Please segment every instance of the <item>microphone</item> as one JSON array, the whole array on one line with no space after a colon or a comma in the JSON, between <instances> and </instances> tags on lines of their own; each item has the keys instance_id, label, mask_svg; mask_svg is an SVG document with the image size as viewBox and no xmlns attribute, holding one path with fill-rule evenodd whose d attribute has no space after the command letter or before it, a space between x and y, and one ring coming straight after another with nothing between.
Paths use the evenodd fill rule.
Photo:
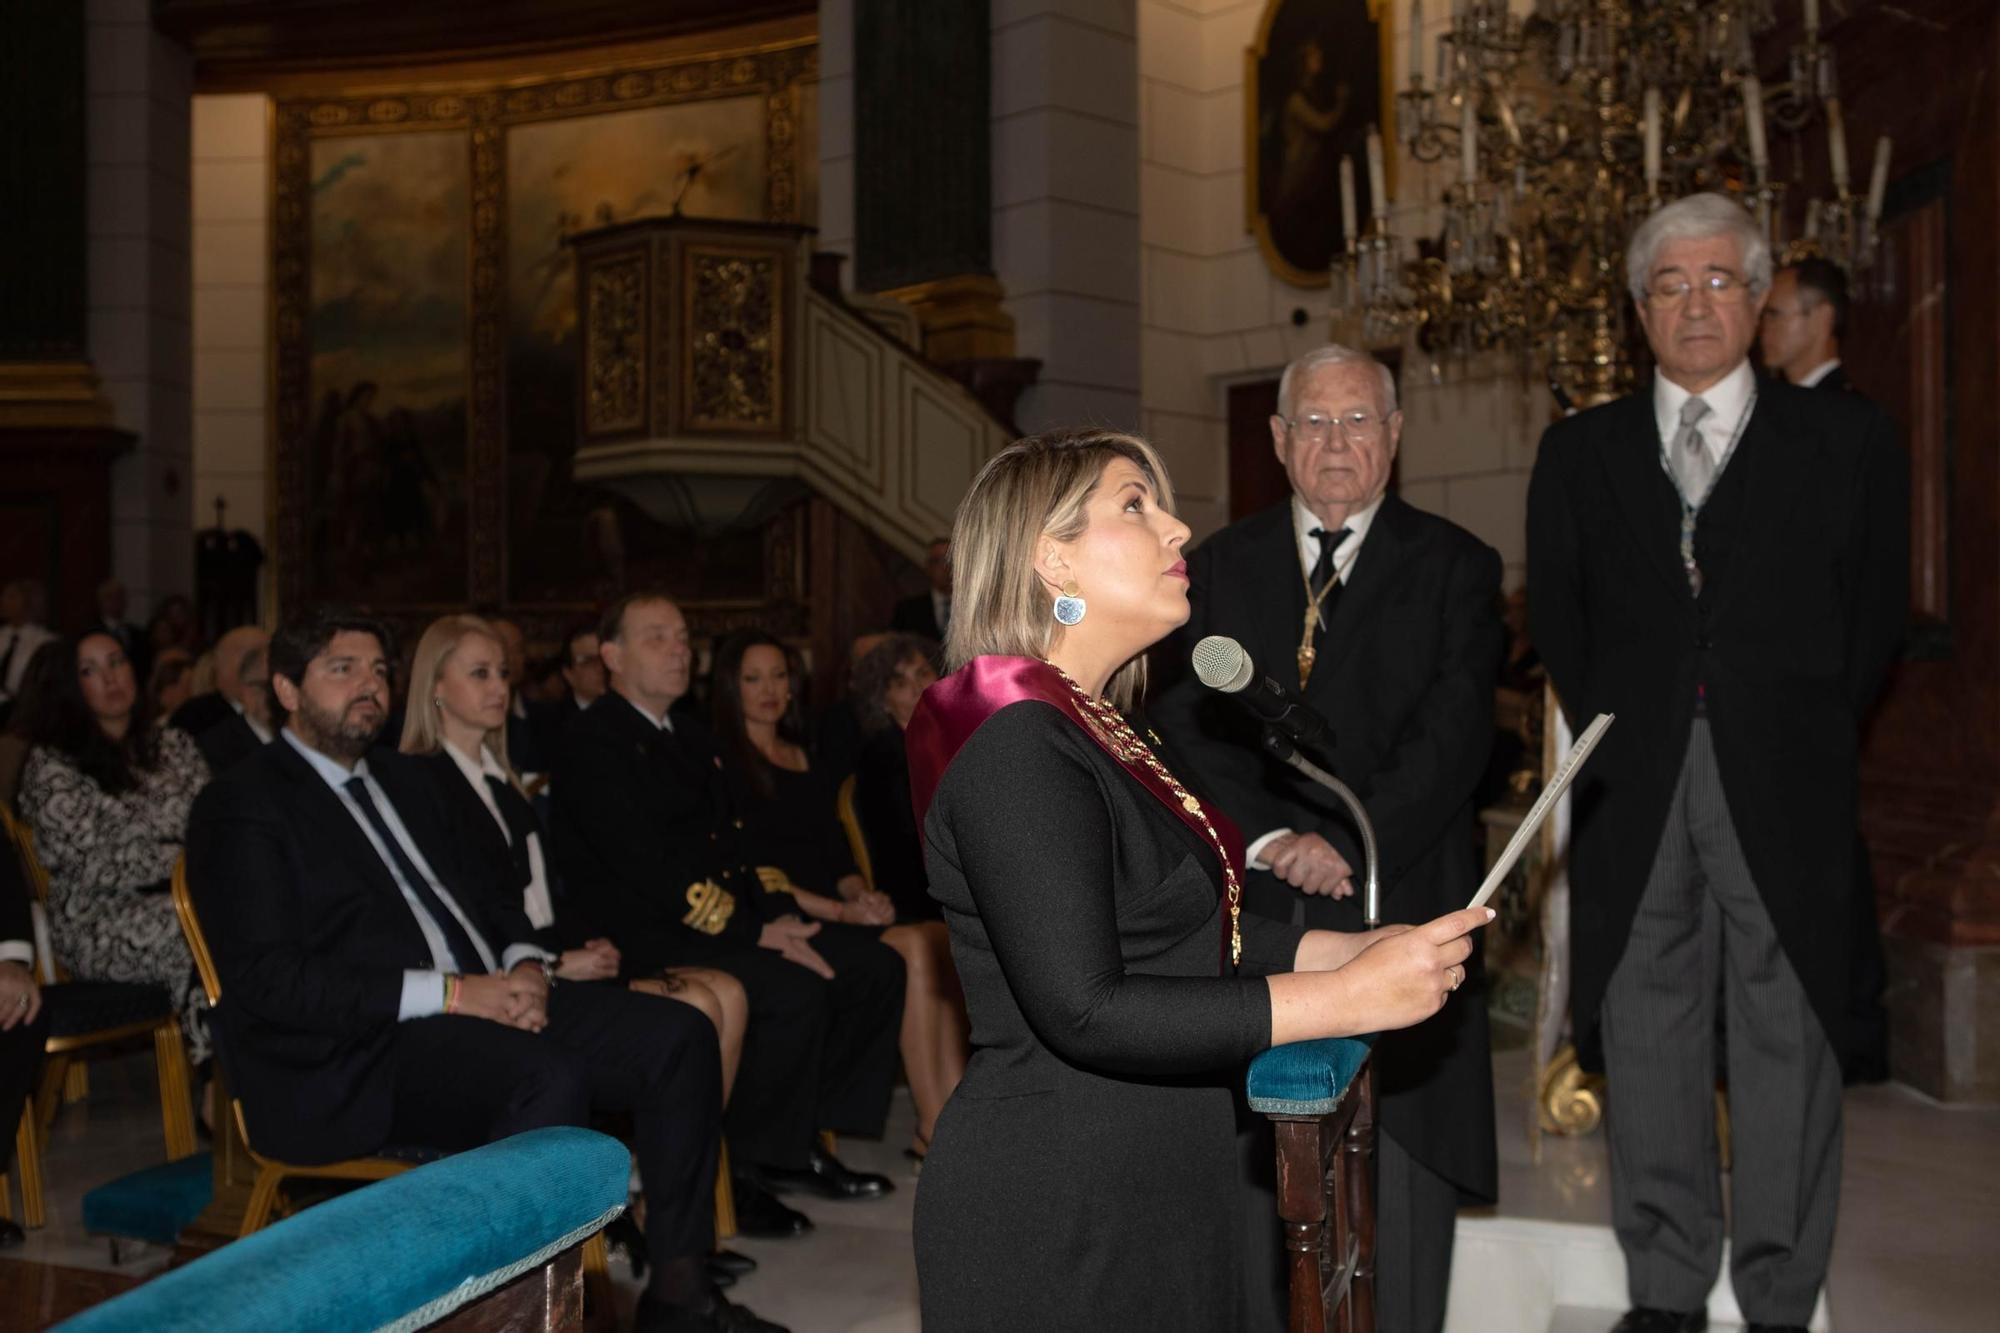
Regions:
<instances>
[{"instance_id":1,"label":"microphone","mask_svg":"<svg viewBox=\"0 0 2000 1333\"><path fill-rule=\"evenodd\" d=\"M1281 681L1260 673L1242 645L1228 636L1212 635L1199 640L1191 655L1193 669L1204 685L1235 698L1259 718L1298 745L1322 750L1332 744L1331 731L1325 720Z\"/></svg>"}]
</instances>

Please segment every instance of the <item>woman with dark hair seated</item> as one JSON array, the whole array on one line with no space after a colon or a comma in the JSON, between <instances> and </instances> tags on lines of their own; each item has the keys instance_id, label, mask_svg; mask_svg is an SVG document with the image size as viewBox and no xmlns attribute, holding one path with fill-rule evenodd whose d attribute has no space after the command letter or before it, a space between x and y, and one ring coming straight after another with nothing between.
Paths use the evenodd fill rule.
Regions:
<instances>
[{"instance_id":1,"label":"woman with dark hair seated","mask_svg":"<svg viewBox=\"0 0 2000 1333\"><path fill-rule=\"evenodd\" d=\"M930 896L920 836L914 820L907 754L903 734L925 689L937 679L938 644L917 634L898 633L884 637L855 667L852 694L865 739L856 768L855 809L869 853L875 884L894 901L898 921L942 920L940 907Z\"/></svg>"},{"instance_id":2,"label":"woman with dark hair seated","mask_svg":"<svg viewBox=\"0 0 2000 1333\"><path fill-rule=\"evenodd\" d=\"M943 925L935 920L898 924L895 903L885 894L869 889L856 869L837 816L834 790L810 763L802 739L790 655L775 637L751 630L730 637L715 653L711 703L725 774L747 847L753 848L768 887L785 887L805 915L821 921L883 928L880 938L904 959L907 985L899 1045L917 1116L916 1136L909 1153L920 1161L926 1152L936 1118L964 1071L967 1043L961 998Z\"/></svg>"},{"instance_id":3,"label":"woman with dark hair seated","mask_svg":"<svg viewBox=\"0 0 2000 1333\"><path fill-rule=\"evenodd\" d=\"M80 640L61 640L34 658L36 710L22 724L31 746L16 801L33 831L38 859L49 874L49 922L56 960L78 980L157 983L167 990L179 1010L190 1056L200 1066L210 1052L206 1002L170 896L165 891L184 842L190 807L210 775L192 736L157 724L149 704L139 695L131 666L119 642L107 633L88 633Z\"/></svg>"}]
</instances>

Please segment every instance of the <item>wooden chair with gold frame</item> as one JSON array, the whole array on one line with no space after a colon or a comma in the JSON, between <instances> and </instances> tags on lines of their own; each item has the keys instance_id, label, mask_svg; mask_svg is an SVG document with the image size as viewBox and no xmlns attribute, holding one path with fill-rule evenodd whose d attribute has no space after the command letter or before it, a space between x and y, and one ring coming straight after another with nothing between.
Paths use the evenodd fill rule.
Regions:
<instances>
[{"instance_id":1,"label":"wooden chair with gold frame","mask_svg":"<svg viewBox=\"0 0 2000 1333\"><path fill-rule=\"evenodd\" d=\"M45 1224L40 1145L54 1117L59 1100L77 1100L84 1088L70 1076L87 1059L150 1034L153 1039L167 1161L179 1160L196 1152L187 1057L173 1000L162 987L140 983L70 981L62 976L38 928L37 973L49 1019L44 1068L29 1113L23 1115L15 1143L22 1179L24 1226L39 1227ZM18 854L34 896L37 916L45 919L49 877L34 851L32 830L0 806L0 824Z\"/></svg>"},{"instance_id":2,"label":"wooden chair with gold frame","mask_svg":"<svg viewBox=\"0 0 2000 1333\"><path fill-rule=\"evenodd\" d=\"M837 812L857 869L870 891L876 888L869 851L859 817L855 801L858 776L850 774L840 783L837 793Z\"/></svg>"},{"instance_id":3,"label":"wooden chair with gold frame","mask_svg":"<svg viewBox=\"0 0 2000 1333\"><path fill-rule=\"evenodd\" d=\"M346 1180L372 1182L393 1177L424 1163L428 1159L375 1156L308 1165L285 1162L259 1154L250 1137L240 1098L231 1096L230 1108L236 1131L257 1171L238 1237L251 1235L270 1221L283 1185L290 1178ZM170 892L211 1009L220 1005L221 983L195 910L187 880L185 857L175 865ZM601 1230L584 1241L583 1264L586 1274L601 1275L607 1271L605 1242Z\"/></svg>"}]
</instances>

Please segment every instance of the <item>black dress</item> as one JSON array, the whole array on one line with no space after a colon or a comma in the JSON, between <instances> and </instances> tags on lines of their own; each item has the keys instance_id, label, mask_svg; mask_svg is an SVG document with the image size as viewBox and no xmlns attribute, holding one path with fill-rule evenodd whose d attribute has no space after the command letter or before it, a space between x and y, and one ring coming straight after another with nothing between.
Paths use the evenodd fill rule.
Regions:
<instances>
[{"instance_id":1,"label":"black dress","mask_svg":"<svg viewBox=\"0 0 2000 1333\"><path fill-rule=\"evenodd\" d=\"M868 847L875 887L893 900L898 921L939 920L940 910L930 893L920 834L913 815L910 773L902 729L891 724L869 738L856 767L855 811Z\"/></svg>"},{"instance_id":2,"label":"black dress","mask_svg":"<svg viewBox=\"0 0 2000 1333\"><path fill-rule=\"evenodd\" d=\"M740 758L725 756L723 770L730 801L740 822L743 843L756 865L780 868L797 888L838 899L837 880L857 870L837 812L835 793L816 767L800 772L754 757L761 774L747 773Z\"/></svg>"},{"instance_id":3,"label":"black dress","mask_svg":"<svg viewBox=\"0 0 2000 1333\"><path fill-rule=\"evenodd\" d=\"M1141 1329L1214 1333L1238 1328L1241 1228L1234 1103L1247 1058L1268 1045L1271 1013L1264 973L1289 969L1303 930L1244 914L1241 974L1220 977L1221 867L1204 841L1054 705L1027 699L998 709L962 746L939 782L923 824L932 893L943 907L972 1023L973 1053L966 1075L941 1115L915 1202L915 1241L926 1332Z\"/></svg>"}]
</instances>

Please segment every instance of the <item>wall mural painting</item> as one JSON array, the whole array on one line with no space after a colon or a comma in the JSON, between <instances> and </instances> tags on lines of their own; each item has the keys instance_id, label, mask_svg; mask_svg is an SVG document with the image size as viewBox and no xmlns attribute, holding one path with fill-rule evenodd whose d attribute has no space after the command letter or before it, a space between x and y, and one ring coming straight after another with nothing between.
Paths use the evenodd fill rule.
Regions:
<instances>
[{"instance_id":1,"label":"wall mural painting","mask_svg":"<svg viewBox=\"0 0 2000 1333\"><path fill-rule=\"evenodd\" d=\"M277 105L272 218L278 581L282 609L334 595L412 614L474 600L543 605L554 616L645 582L716 590L722 603L751 606L791 583L776 566L798 559L797 523L702 535L649 517L630 501L571 478L577 439L573 261L563 239L578 230L681 210L689 216L788 222L816 215L815 47L805 39L748 52L470 91L280 101Z\"/></svg>"},{"instance_id":2,"label":"wall mural painting","mask_svg":"<svg viewBox=\"0 0 2000 1333\"><path fill-rule=\"evenodd\" d=\"M1394 139L1394 87L1382 77L1391 40L1390 6L1383 0L1268 0L1256 43L1246 53L1246 229L1254 233L1273 272L1295 286L1325 286L1333 258L1345 248L1340 202L1339 172L1342 156L1353 159L1358 228L1364 230L1372 211L1365 151L1366 134L1372 125ZM1395 154L1390 152L1386 166L1393 172Z\"/></svg>"},{"instance_id":3,"label":"wall mural painting","mask_svg":"<svg viewBox=\"0 0 2000 1333\"><path fill-rule=\"evenodd\" d=\"M307 548L314 586L341 588L358 601L404 604L450 601L465 583L467 404L470 320L467 281L471 173L463 135L451 133L330 137L313 142L310 157L311 226L309 340Z\"/></svg>"}]
</instances>

